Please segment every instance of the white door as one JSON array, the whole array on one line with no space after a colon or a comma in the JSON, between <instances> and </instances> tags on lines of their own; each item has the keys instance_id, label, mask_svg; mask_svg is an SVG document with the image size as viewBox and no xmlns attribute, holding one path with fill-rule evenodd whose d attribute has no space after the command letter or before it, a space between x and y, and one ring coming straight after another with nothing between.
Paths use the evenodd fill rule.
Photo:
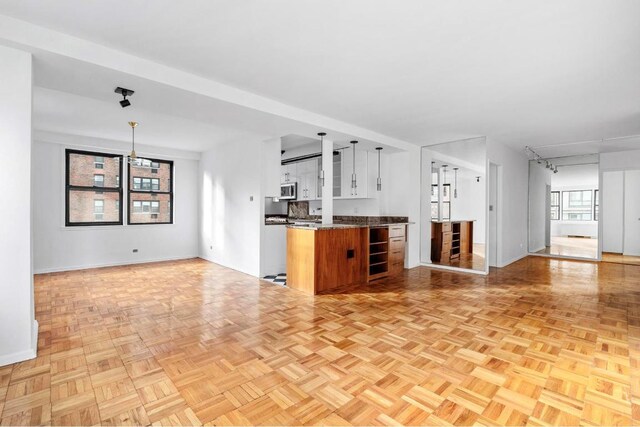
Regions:
<instances>
[{"instance_id":1,"label":"white door","mask_svg":"<svg viewBox=\"0 0 640 427\"><path fill-rule=\"evenodd\" d=\"M624 255L640 256L640 170L625 171L624 188ZM604 207L605 213L608 207Z\"/></svg>"},{"instance_id":2,"label":"white door","mask_svg":"<svg viewBox=\"0 0 640 427\"><path fill-rule=\"evenodd\" d=\"M498 242L497 233L498 223L497 219L498 199L498 166L492 163L490 164L489 185L490 185L489 192L489 239L488 254L489 266L496 267L498 266L498 254L497 256L498 248L497 249Z\"/></svg>"}]
</instances>

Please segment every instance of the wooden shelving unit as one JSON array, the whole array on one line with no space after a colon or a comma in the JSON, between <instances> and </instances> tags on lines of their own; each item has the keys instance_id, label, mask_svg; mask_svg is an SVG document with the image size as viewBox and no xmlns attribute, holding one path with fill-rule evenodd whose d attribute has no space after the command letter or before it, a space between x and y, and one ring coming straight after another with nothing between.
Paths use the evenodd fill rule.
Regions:
<instances>
[{"instance_id":1,"label":"wooden shelving unit","mask_svg":"<svg viewBox=\"0 0 640 427\"><path fill-rule=\"evenodd\" d=\"M377 228L373 227L369 229L369 235L368 256L369 260L368 267L368 280L371 281L388 276L389 268L388 252L389 246L389 234L388 227L381 227Z\"/></svg>"},{"instance_id":2,"label":"wooden shelving unit","mask_svg":"<svg viewBox=\"0 0 640 427\"><path fill-rule=\"evenodd\" d=\"M451 249L451 253L450 257L453 259L459 259L461 251L461 224L458 222L452 224L452 230Z\"/></svg>"}]
</instances>

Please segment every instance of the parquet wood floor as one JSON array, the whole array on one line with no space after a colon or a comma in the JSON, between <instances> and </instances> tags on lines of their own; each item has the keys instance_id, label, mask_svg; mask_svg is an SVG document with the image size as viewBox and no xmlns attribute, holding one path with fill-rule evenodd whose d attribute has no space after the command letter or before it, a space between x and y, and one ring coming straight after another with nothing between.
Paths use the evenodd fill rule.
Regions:
<instances>
[{"instance_id":1,"label":"parquet wood floor","mask_svg":"<svg viewBox=\"0 0 640 427\"><path fill-rule=\"evenodd\" d=\"M143 425L312 425L623 425L640 424L640 267L529 257L501 270L492 270L488 277L423 268L408 270L403 276L330 294L309 296L200 260L192 260L41 275L35 278L36 309L40 327L39 353L37 359L0 368L0 425L115 425L132 424Z\"/></svg>"}]
</instances>

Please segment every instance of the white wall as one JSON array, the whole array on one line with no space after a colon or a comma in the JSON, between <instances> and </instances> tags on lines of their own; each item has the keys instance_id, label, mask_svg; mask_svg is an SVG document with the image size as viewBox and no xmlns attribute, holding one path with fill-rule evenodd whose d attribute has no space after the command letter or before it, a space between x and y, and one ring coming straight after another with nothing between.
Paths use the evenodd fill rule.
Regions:
<instances>
[{"instance_id":1,"label":"white wall","mask_svg":"<svg viewBox=\"0 0 640 427\"><path fill-rule=\"evenodd\" d=\"M528 237L529 243L528 247L530 252L536 252L545 248L548 242L549 211L548 206L548 190L551 183L551 178L552 172L543 164L539 164L534 161L529 161L529 184L528 189L529 197L528 201L529 215L529 226Z\"/></svg>"},{"instance_id":2,"label":"white wall","mask_svg":"<svg viewBox=\"0 0 640 427\"><path fill-rule=\"evenodd\" d=\"M503 267L527 255L527 231L528 216L527 212L528 192L528 159L523 151L518 151L494 141L487 140L487 155L490 162L501 166L501 175L498 180L498 266Z\"/></svg>"},{"instance_id":3,"label":"white wall","mask_svg":"<svg viewBox=\"0 0 640 427\"><path fill-rule=\"evenodd\" d=\"M407 256L405 262L405 268L412 268L420 264L421 244L421 210L421 150L417 145L414 150L387 155L388 165L388 178L383 183L383 188L386 188L386 193L382 197L383 203L380 215L399 216L407 216L412 224L408 225L407 242Z\"/></svg>"},{"instance_id":4,"label":"white wall","mask_svg":"<svg viewBox=\"0 0 640 427\"><path fill-rule=\"evenodd\" d=\"M458 198L453 198L454 184L454 177L448 174L447 179L451 184L451 220L473 220L474 224L473 243L485 244L486 235L485 218L486 204L486 185L485 176L481 176L480 182L476 180L471 171L465 171L464 175L458 177Z\"/></svg>"},{"instance_id":5,"label":"white wall","mask_svg":"<svg viewBox=\"0 0 640 427\"><path fill-rule=\"evenodd\" d=\"M200 257L257 277L260 273L261 229L264 224L264 196L261 189L262 147L259 141L247 141L239 143L224 144L202 154L198 179L201 193L200 220Z\"/></svg>"},{"instance_id":6,"label":"white wall","mask_svg":"<svg viewBox=\"0 0 640 427\"><path fill-rule=\"evenodd\" d=\"M624 231L623 227L624 215L624 171L609 171L602 174L602 189L600 205L600 220L602 223L602 252L623 253Z\"/></svg>"},{"instance_id":7,"label":"white wall","mask_svg":"<svg viewBox=\"0 0 640 427\"><path fill-rule=\"evenodd\" d=\"M0 46L0 130L0 180L3 184L2 202L0 206L0 272L2 276L0 283L0 366L35 357L37 348L37 324L34 313L32 266L31 170L32 166L31 118L32 106L32 58L29 53Z\"/></svg>"},{"instance_id":8,"label":"white wall","mask_svg":"<svg viewBox=\"0 0 640 427\"><path fill-rule=\"evenodd\" d=\"M64 227L64 214L65 196L64 185L65 163L64 154L65 148L76 148L90 150L99 150L120 154L125 154L122 143L85 139L92 144L85 146L38 141L34 143L34 232L35 236L34 267L37 273L186 258L198 256L198 165L197 154L164 149L161 156L150 147L136 146L138 155L174 160L174 224L150 225L132 225ZM138 249L138 253L133 253L133 248Z\"/></svg>"}]
</instances>

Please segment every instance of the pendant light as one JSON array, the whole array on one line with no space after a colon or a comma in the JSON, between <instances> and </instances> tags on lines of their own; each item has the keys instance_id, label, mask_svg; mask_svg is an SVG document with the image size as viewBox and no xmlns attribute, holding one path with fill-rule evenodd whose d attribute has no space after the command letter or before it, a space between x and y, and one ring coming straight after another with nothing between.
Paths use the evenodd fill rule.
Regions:
<instances>
[{"instance_id":1,"label":"pendant light","mask_svg":"<svg viewBox=\"0 0 640 427\"><path fill-rule=\"evenodd\" d=\"M135 129L139 123L134 121L127 122L130 126L132 130L132 150L129 156L128 157L128 162L131 164L137 163L138 159L136 155L135 148Z\"/></svg>"},{"instance_id":2,"label":"pendant light","mask_svg":"<svg viewBox=\"0 0 640 427\"><path fill-rule=\"evenodd\" d=\"M454 180L454 198L457 198L457 177L458 169L460 168L455 167L454 170L455 177Z\"/></svg>"},{"instance_id":3,"label":"pendant light","mask_svg":"<svg viewBox=\"0 0 640 427\"><path fill-rule=\"evenodd\" d=\"M446 173L447 175L447 169L448 165L444 164L443 166L442 164L443 172L443 184L442 182L443 188L442 186L443 197L447 197L448 196L447 192L447 188L446 186L447 182L447 178Z\"/></svg>"},{"instance_id":4,"label":"pendant light","mask_svg":"<svg viewBox=\"0 0 640 427\"><path fill-rule=\"evenodd\" d=\"M381 170L380 172L381 166L381 150L384 148L380 147L376 147L376 150L378 154L378 168L377 187L377 191L381 191L381 175L380 177Z\"/></svg>"},{"instance_id":5,"label":"pendant light","mask_svg":"<svg viewBox=\"0 0 640 427\"><path fill-rule=\"evenodd\" d=\"M357 179L355 170L356 156L356 150L355 148L358 141L354 140L349 142L352 144L353 150L353 167L351 183L351 195L353 196L357 195Z\"/></svg>"},{"instance_id":6,"label":"pendant light","mask_svg":"<svg viewBox=\"0 0 640 427\"><path fill-rule=\"evenodd\" d=\"M324 187L325 183L325 178L322 158L323 160L323 139L326 134L325 132L320 132L316 135L320 136L321 142L321 161L319 179L320 177L321 186Z\"/></svg>"}]
</instances>

